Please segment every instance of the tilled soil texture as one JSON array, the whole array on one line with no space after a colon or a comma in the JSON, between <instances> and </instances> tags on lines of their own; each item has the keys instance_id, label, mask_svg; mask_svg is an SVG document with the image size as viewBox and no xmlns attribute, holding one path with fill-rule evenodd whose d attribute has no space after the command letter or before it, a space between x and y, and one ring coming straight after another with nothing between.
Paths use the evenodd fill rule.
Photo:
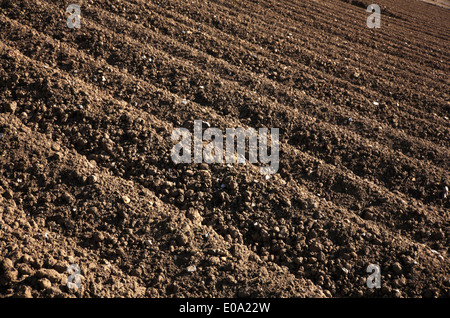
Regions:
<instances>
[{"instance_id":1,"label":"tilled soil texture","mask_svg":"<svg viewBox=\"0 0 450 318\"><path fill-rule=\"evenodd\" d=\"M414 0L377 1L381 8L381 29L369 29L366 24L368 1L221 0L165 1L124 0L81 1L81 28L67 27L69 1L0 0L0 297L432 297L450 297L450 201L445 189L450 187L449 10ZM237 127L280 128L280 165L278 173L265 178L257 164L176 164L171 160L172 130L182 127L191 130L196 119L223 130ZM379 265L382 288L367 288L368 265ZM81 277L66 271L71 263L80 267ZM74 275L81 278L80 288L74 288Z\"/></svg>"}]
</instances>

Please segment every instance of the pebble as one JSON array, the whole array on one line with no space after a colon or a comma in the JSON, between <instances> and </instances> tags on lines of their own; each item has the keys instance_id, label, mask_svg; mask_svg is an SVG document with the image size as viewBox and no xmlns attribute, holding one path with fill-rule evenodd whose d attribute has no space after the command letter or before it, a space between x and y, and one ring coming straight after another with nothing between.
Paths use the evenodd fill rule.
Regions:
<instances>
[{"instance_id":1,"label":"pebble","mask_svg":"<svg viewBox=\"0 0 450 318\"><path fill-rule=\"evenodd\" d=\"M392 266L393 269L396 274L401 274L403 271L401 264L397 262L395 262Z\"/></svg>"},{"instance_id":2,"label":"pebble","mask_svg":"<svg viewBox=\"0 0 450 318\"><path fill-rule=\"evenodd\" d=\"M102 242L105 238L106 237L102 234L104 233L99 232L95 232L93 235L93 239L97 242Z\"/></svg>"},{"instance_id":3,"label":"pebble","mask_svg":"<svg viewBox=\"0 0 450 318\"><path fill-rule=\"evenodd\" d=\"M19 293L18 297L29 298L33 298L32 294L31 290L32 291L31 287L25 285L21 285L19 288Z\"/></svg>"},{"instance_id":4,"label":"pebble","mask_svg":"<svg viewBox=\"0 0 450 318\"><path fill-rule=\"evenodd\" d=\"M372 209L368 208L369 209L364 210L363 214L363 218L367 220L371 220L371 221L375 220L375 217Z\"/></svg>"},{"instance_id":5,"label":"pebble","mask_svg":"<svg viewBox=\"0 0 450 318\"><path fill-rule=\"evenodd\" d=\"M9 103L4 106L6 112L9 112L14 113L16 111L17 107L17 102L13 101L14 102Z\"/></svg>"},{"instance_id":6,"label":"pebble","mask_svg":"<svg viewBox=\"0 0 450 318\"><path fill-rule=\"evenodd\" d=\"M401 297L401 291L398 289L394 289L393 292L393 296L397 298Z\"/></svg>"},{"instance_id":7,"label":"pebble","mask_svg":"<svg viewBox=\"0 0 450 318\"><path fill-rule=\"evenodd\" d=\"M211 177L211 175L209 171L207 170L200 170L199 173L199 175L207 179Z\"/></svg>"},{"instance_id":8,"label":"pebble","mask_svg":"<svg viewBox=\"0 0 450 318\"><path fill-rule=\"evenodd\" d=\"M128 204L131 202L130 198L128 196L124 195L123 197L122 195L122 199L123 203Z\"/></svg>"},{"instance_id":9,"label":"pebble","mask_svg":"<svg viewBox=\"0 0 450 318\"><path fill-rule=\"evenodd\" d=\"M2 269L6 271L9 270L14 269L14 265L11 259L7 258L5 258L1 261L0 266L2 268L4 268Z\"/></svg>"},{"instance_id":10,"label":"pebble","mask_svg":"<svg viewBox=\"0 0 450 318\"><path fill-rule=\"evenodd\" d=\"M189 237L187 235L183 234L179 234L176 238L177 243L181 246L182 246L186 245L189 241Z\"/></svg>"},{"instance_id":11,"label":"pebble","mask_svg":"<svg viewBox=\"0 0 450 318\"><path fill-rule=\"evenodd\" d=\"M195 272L197 269L195 265L190 265L192 266L188 266L187 269L188 272Z\"/></svg>"},{"instance_id":12,"label":"pebble","mask_svg":"<svg viewBox=\"0 0 450 318\"><path fill-rule=\"evenodd\" d=\"M99 178L95 175L90 175L88 178L88 182L91 184L97 183L98 179Z\"/></svg>"},{"instance_id":13,"label":"pebble","mask_svg":"<svg viewBox=\"0 0 450 318\"><path fill-rule=\"evenodd\" d=\"M49 279L45 278L42 278L38 280L38 284L41 289L50 289L51 287L51 283Z\"/></svg>"},{"instance_id":14,"label":"pebble","mask_svg":"<svg viewBox=\"0 0 450 318\"><path fill-rule=\"evenodd\" d=\"M45 278L49 280L54 283L59 283L61 280L61 275L55 269L51 269L41 268L36 272L36 276L39 278Z\"/></svg>"},{"instance_id":15,"label":"pebble","mask_svg":"<svg viewBox=\"0 0 450 318\"><path fill-rule=\"evenodd\" d=\"M186 215L190 220L194 222L194 224L198 224L199 226L203 220L203 218L197 210L191 208L187 211Z\"/></svg>"},{"instance_id":16,"label":"pebble","mask_svg":"<svg viewBox=\"0 0 450 318\"><path fill-rule=\"evenodd\" d=\"M71 203L75 201L75 198L68 192L64 191L61 197L62 197L63 200L68 203Z\"/></svg>"},{"instance_id":17,"label":"pebble","mask_svg":"<svg viewBox=\"0 0 450 318\"><path fill-rule=\"evenodd\" d=\"M91 207L89 207L87 211L87 212L95 215L95 213L96 215L98 211L97 207L93 206Z\"/></svg>"}]
</instances>

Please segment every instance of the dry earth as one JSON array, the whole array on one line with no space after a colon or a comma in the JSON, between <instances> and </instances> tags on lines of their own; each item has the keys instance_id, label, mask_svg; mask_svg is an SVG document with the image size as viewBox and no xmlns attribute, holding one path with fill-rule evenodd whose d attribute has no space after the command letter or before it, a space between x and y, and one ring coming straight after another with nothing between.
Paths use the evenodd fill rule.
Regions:
<instances>
[{"instance_id":1,"label":"dry earth","mask_svg":"<svg viewBox=\"0 0 450 318\"><path fill-rule=\"evenodd\" d=\"M222 0L153 0L81 0L81 29L69 29L66 24L68 1L0 0L0 297L416 297L450 297L450 202L444 187L450 187L450 62L449 10L414 0L377 0L382 10L380 30L366 27L368 1ZM191 129L196 118L218 128L251 127L280 127L280 169L268 179L259 173L258 164L173 164L171 132L180 126ZM368 264L380 265L382 289L366 287ZM81 267L81 288L67 288L69 264Z\"/></svg>"}]
</instances>

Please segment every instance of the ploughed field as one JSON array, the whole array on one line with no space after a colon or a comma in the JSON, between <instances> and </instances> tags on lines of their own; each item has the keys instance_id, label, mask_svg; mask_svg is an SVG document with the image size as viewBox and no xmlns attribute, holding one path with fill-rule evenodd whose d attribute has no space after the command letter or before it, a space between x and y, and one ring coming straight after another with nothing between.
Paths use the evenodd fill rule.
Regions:
<instances>
[{"instance_id":1,"label":"ploughed field","mask_svg":"<svg viewBox=\"0 0 450 318\"><path fill-rule=\"evenodd\" d=\"M450 186L450 34L450 10L415 0L377 1L381 8L381 29L369 29L366 24L368 1L223 0L163 1L125 0L81 1L81 28L68 28L67 1L0 0L0 297L450 297L450 199L445 190ZM177 128L193 129L194 120L201 120L223 131L234 127L280 128L280 159L278 173L266 177L260 173L259 164L176 164L171 160L172 132ZM381 288L368 288L366 281L370 263L380 267ZM77 265L81 271L69 276L68 265ZM81 279L80 288L71 288L74 275Z\"/></svg>"}]
</instances>

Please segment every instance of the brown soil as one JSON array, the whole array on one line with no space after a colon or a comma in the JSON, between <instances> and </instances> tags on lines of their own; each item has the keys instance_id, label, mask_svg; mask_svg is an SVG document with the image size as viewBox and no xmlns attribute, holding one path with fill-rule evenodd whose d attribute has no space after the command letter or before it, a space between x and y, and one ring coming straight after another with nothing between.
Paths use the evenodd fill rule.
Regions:
<instances>
[{"instance_id":1,"label":"brown soil","mask_svg":"<svg viewBox=\"0 0 450 318\"><path fill-rule=\"evenodd\" d=\"M80 30L66 27L68 1L0 0L0 297L48 297L450 297L450 194L445 199L444 188L450 186L450 61L449 10L413 0L378 1L382 11L381 30L366 27L368 1L219 0L169 1L119 0L81 1L82 23ZM223 130L235 127L280 127L280 170L268 180L260 174L257 165L197 164L175 165L170 158L172 130L179 127L191 128L197 118ZM380 265L382 289L371 289L366 286L368 264ZM67 288L67 265L76 263L81 269L81 288Z\"/></svg>"},{"instance_id":2,"label":"brown soil","mask_svg":"<svg viewBox=\"0 0 450 318\"><path fill-rule=\"evenodd\" d=\"M450 0L421 0L421 1L442 7L449 9L450 9Z\"/></svg>"}]
</instances>

